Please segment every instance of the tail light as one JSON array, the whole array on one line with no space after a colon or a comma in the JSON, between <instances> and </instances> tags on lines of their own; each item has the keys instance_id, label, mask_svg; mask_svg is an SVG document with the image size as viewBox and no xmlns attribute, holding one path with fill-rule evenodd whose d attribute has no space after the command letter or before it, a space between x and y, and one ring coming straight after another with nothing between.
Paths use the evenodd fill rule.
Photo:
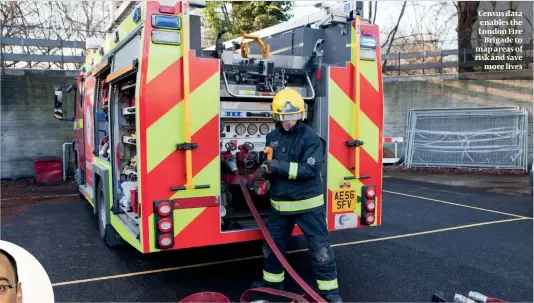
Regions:
<instances>
[{"instance_id":1,"label":"tail light","mask_svg":"<svg viewBox=\"0 0 534 303\"><path fill-rule=\"evenodd\" d=\"M169 218L165 218L159 221L157 226L160 231L164 233L166 233L172 230L173 225L171 220Z\"/></svg>"},{"instance_id":2,"label":"tail light","mask_svg":"<svg viewBox=\"0 0 534 303\"><path fill-rule=\"evenodd\" d=\"M375 186L369 185L371 186L362 186L362 202L361 217L362 225L371 225L375 223L376 217L375 211L376 209L376 190Z\"/></svg>"},{"instance_id":3,"label":"tail light","mask_svg":"<svg viewBox=\"0 0 534 303\"><path fill-rule=\"evenodd\" d=\"M160 200L154 202L154 224L156 227L154 230L155 234L154 235L157 240L156 246L160 249L168 249L174 247L174 237L173 214L174 202L171 200Z\"/></svg>"},{"instance_id":4,"label":"tail light","mask_svg":"<svg viewBox=\"0 0 534 303\"><path fill-rule=\"evenodd\" d=\"M374 213L368 213L365 217L365 221L367 225L370 225L374 223L375 219Z\"/></svg>"},{"instance_id":5,"label":"tail light","mask_svg":"<svg viewBox=\"0 0 534 303\"><path fill-rule=\"evenodd\" d=\"M165 217L169 215L172 211L172 205L170 202L166 201L163 202L162 202L157 206L157 210L158 214L162 217Z\"/></svg>"},{"instance_id":6,"label":"tail light","mask_svg":"<svg viewBox=\"0 0 534 303\"><path fill-rule=\"evenodd\" d=\"M162 234L164 235L159 236L158 241L158 246L162 249L167 249L172 247L173 245L173 238L171 235L167 234Z\"/></svg>"},{"instance_id":7,"label":"tail light","mask_svg":"<svg viewBox=\"0 0 534 303\"><path fill-rule=\"evenodd\" d=\"M376 204L375 206L375 201L373 200L368 200L366 203L366 207L367 211L372 212L374 212L375 208Z\"/></svg>"},{"instance_id":8,"label":"tail light","mask_svg":"<svg viewBox=\"0 0 534 303\"><path fill-rule=\"evenodd\" d=\"M369 199L374 199L376 194L375 189L374 187L368 187L365 191L366 197Z\"/></svg>"}]
</instances>

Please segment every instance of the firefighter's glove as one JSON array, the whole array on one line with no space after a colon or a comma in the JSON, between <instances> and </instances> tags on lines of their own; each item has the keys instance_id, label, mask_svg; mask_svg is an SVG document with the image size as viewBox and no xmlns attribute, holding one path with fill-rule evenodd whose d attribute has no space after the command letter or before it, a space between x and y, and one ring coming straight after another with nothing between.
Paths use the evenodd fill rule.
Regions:
<instances>
[{"instance_id":1,"label":"firefighter's glove","mask_svg":"<svg viewBox=\"0 0 534 303\"><path fill-rule=\"evenodd\" d=\"M233 156L228 157L225 161L225 163L229 169L233 172L233 171L237 170L237 166L235 156L231 155Z\"/></svg>"},{"instance_id":2,"label":"firefighter's glove","mask_svg":"<svg viewBox=\"0 0 534 303\"><path fill-rule=\"evenodd\" d=\"M267 160L265 164L267 167L267 173L270 174L278 174L280 171L280 161L278 160Z\"/></svg>"},{"instance_id":3,"label":"firefighter's glove","mask_svg":"<svg viewBox=\"0 0 534 303\"><path fill-rule=\"evenodd\" d=\"M260 173L262 178L266 178L267 174L268 174L267 171L267 165L268 164L264 163L260 166Z\"/></svg>"}]
</instances>

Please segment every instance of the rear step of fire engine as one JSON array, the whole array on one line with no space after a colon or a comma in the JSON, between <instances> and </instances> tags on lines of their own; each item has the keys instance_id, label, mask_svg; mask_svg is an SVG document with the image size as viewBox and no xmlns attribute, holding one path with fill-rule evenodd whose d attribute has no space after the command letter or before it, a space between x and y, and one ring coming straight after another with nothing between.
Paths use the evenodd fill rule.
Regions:
<instances>
[{"instance_id":1,"label":"rear step of fire engine","mask_svg":"<svg viewBox=\"0 0 534 303\"><path fill-rule=\"evenodd\" d=\"M138 214L119 204L120 205L119 207L121 211L120 213L116 214L116 217L123 222L130 233L135 236L136 239L139 240L140 234L140 225L139 227L140 222Z\"/></svg>"},{"instance_id":2,"label":"rear step of fire engine","mask_svg":"<svg viewBox=\"0 0 534 303\"><path fill-rule=\"evenodd\" d=\"M292 299L292 302L306 303L313 302L327 302L323 298L314 291L294 270L284 257L276 245L269 232L264 222L254 204L245 184L245 182L236 169L234 173L238 179L246 201L266 241L284 268L306 293L305 295L300 295L293 293L276 289L264 287L250 289L246 291L241 295L240 302L243 303L249 302L247 297L253 292L258 292L265 293ZM179 302L229 302L231 301L222 294L211 292L203 292L190 295Z\"/></svg>"}]
</instances>

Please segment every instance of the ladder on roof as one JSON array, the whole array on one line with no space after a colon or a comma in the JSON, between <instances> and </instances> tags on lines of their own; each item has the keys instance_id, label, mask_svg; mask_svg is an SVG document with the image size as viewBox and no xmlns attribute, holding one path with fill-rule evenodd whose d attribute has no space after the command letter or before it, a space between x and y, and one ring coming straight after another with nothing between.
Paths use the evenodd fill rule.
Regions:
<instances>
[{"instance_id":1,"label":"ladder on roof","mask_svg":"<svg viewBox=\"0 0 534 303\"><path fill-rule=\"evenodd\" d=\"M261 39L270 36L286 32L302 27L316 24L320 26L325 26L337 22L343 23L347 21L350 13L358 8L360 9L363 16L363 1L340 1L336 2L332 1L323 1L315 4L316 7L320 8L320 11L295 19L291 20L248 34L257 36ZM223 42L224 49L232 48L233 43L240 43L242 37L240 37ZM215 50L215 45L213 45L203 50ZM246 42L253 41L250 39L245 39ZM362 18L361 21L366 20Z\"/></svg>"},{"instance_id":2,"label":"ladder on roof","mask_svg":"<svg viewBox=\"0 0 534 303\"><path fill-rule=\"evenodd\" d=\"M109 33L113 32L130 14L134 9L141 1L109 1L110 9L110 19L107 31Z\"/></svg>"}]
</instances>

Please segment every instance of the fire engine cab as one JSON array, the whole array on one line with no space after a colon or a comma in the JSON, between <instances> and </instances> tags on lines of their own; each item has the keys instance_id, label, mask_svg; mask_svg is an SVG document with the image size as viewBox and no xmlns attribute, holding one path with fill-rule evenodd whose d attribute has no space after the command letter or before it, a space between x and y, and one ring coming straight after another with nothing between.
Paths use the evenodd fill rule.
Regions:
<instances>
[{"instance_id":1,"label":"fire engine cab","mask_svg":"<svg viewBox=\"0 0 534 303\"><path fill-rule=\"evenodd\" d=\"M75 155L75 176L80 192L92 206L98 218L101 238L109 247L127 243L144 253L256 240L262 236L240 190L238 179L221 164L231 154L236 157L240 173L260 213L265 216L270 210L269 183L260 176L259 167L267 159L264 151L266 135L276 127L269 107L276 92L286 87L297 89L306 101L306 123L328 142L323 171L325 205L329 231L381 225L382 179L383 96L379 34L378 27L356 16L363 3L353 1L325 2L318 12L224 42L218 39L216 45L202 50L200 16L193 11L205 6L197 1L164 1L127 1L112 9L113 21L105 38L87 40L86 62L75 84L66 90L59 86L56 92L54 116L63 120L62 102L73 94L75 107L73 151ZM302 234L297 225L293 235Z\"/></svg>"}]
</instances>

